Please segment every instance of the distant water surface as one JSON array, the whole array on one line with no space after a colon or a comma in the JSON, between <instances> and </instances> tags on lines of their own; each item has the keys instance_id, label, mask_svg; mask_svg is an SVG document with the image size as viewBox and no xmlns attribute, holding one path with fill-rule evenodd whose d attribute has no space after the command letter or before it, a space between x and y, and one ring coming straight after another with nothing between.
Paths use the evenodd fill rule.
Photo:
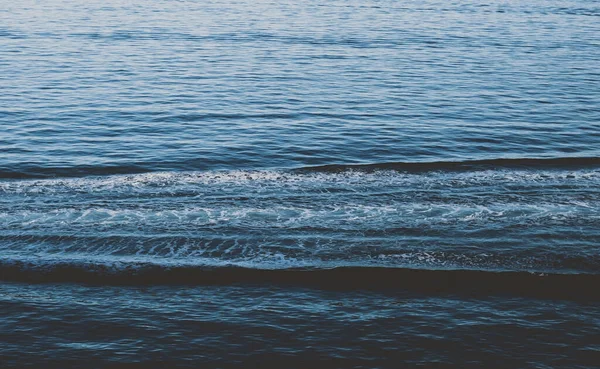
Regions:
<instances>
[{"instance_id":1,"label":"distant water surface","mask_svg":"<svg viewBox=\"0 0 600 369\"><path fill-rule=\"evenodd\" d=\"M226 367L278 366L385 367L410 366L575 368L594 367L600 360L600 291L600 2L587 0L481 1L205 1L29 0L2 4L0 13L0 367L78 366L85 359L92 368L128 363Z\"/></svg>"},{"instance_id":2,"label":"distant water surface","mask_svg":"<svg viewBox=\"0 0 600 369\"><path fill-rule=\"evenodd\" d=\"M22 1L4 5L0 17L2 133L0 169L13 173L51 168L134 166L142 170L197 170L294 167L318 164L453 160L507 157L597 156L600 145L600 73L596 65L600 57L600 6L594 1L475 2L419 1L308 1L293 2L257 1Z\"/></svg>"}]
</instances>

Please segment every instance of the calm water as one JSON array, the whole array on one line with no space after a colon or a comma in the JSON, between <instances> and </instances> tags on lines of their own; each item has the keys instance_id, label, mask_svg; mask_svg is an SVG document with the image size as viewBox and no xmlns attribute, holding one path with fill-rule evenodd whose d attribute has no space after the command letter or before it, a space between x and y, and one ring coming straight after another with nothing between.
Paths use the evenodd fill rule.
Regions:
<instances>
[{"instance_id":1,"label":"calm water","mask_svg":"<svg viewBox=\"0 0 600 369\"><path fill-rule=\"evenodd\" d=\"M228 367L396 367L400 366L573 368L598 366L600 356L600 2L588 0L480 1L210 1L24 0L0 5L0 366L105 367L120 364Z\"/></svg>"}]
</instances>

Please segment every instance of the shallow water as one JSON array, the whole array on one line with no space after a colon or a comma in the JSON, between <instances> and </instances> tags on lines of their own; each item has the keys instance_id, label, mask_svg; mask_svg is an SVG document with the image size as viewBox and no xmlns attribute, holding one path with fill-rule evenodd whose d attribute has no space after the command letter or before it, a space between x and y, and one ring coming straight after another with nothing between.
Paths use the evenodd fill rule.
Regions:
<instances>
[{"instance_id":1,"label":"shallow water","mask_svg":"<svg viewBox=\"0 0 600 369\"><path fill-rule=\"evenodd\" d=\"M5 4L0 11L0 320L0 367L75 365L85 359L98 367L115 364L166 361L175 366L304 366L309 363L341 367L421 366L593 367L598 361L600 280L600 120L600 4L596 1L469 2L417 1L210 1L52 1Z\"/></svg>"},{"instance_id":2,"label":"shallow water","mask_svg":"<svg viewBox=\"0 0 600 369\"><path fill-rule=\"evenodd\" d=\"M486 298L478 299L449 296L442 297L413 295L397 291L384 294L369 291L337 292L310 289L245 286L203 287L91 287L68 285L29 286L18 284L3 284L0 288L0 303L3 313L1 336L5 366L34 362L63 367L80 367L82 362L91 367L101 367L138 362L140 367L168 365L185 366L251 367L280 366L301 368L310 365L325 367L397 367L399 362L407 366L508 367L596 367L598 360L597 332L600 326L596 304L514 298Z\"/></svg>"}]
</instances>

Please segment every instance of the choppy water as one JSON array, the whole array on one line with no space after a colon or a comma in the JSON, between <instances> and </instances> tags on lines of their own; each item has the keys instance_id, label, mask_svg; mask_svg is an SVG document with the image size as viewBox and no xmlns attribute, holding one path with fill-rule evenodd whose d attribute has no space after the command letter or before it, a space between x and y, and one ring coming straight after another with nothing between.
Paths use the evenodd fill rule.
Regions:
<instances>
[{"instance_id":1,"label":"choppy water","mask_svg":"<svg viewBox=\"0 0 600 369\"><path fill-rule=\"evenodd\" d=\"M180 366L294 366L365 367L441 365L460 367L592 367L600 361L600 289L600 71L600 4L596 1L471 2L419 1L158 1L63 1L2 3L0 18L0 366L78 365L85 358L94 366L141 362Z\"/></svg>"}]
</instances>

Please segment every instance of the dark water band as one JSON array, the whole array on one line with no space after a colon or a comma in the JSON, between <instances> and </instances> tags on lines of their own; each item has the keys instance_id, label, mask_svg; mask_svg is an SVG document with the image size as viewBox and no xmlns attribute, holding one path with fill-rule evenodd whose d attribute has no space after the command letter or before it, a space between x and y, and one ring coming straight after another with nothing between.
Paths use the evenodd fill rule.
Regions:
<instances>
[{"instance_id":1,"label":"dark water band","mask_svg":"<svg viewBox=\"0 0 600 369\"><path fill-rule=\"evenodd\" d=\"M153 171L148 167L135 165L119 166L77 166L69 167L41 166L29 165L13 169L9 167L0 167L0 179L38 179L62 177L74 177L99 176L125 174L136 174L149 172Z\"/></svg>"},{"instance_id":2,"label":"dark water band","mask_svg":"<svg viewBox=\"0 0 600 369\"><path fill-rule=\"evenodd\" d=\"M592 168L600 166L600 157L564 157L562 158L506 158L479 160L455 161L417 162L391 162L367 164L336 164L302 168L294 170L297 172L341 172L351 170L367 172L382 170L390 170L416 173L434 171L471 171L495 169L571 169Z\"/></svg>"},{"instance_id":3,"label":"dark water band","mask_svg":"<svg viewBox=\"0 0 600 369\"><path fill-rule=\"evenodd\" d=\"M291 286L343 291L353 290L407 292L423 294L454 294L472 296L504 295L537 298L580 300L600 300L600 274L562 274L501 271L463 270L435 270L400 268L366 267L340 267L328 269L297 268L293 269L256 269L230 266L218 267L190 266L165 266L146 264L134 264L123 266L60 262L49 264L15 261L2 261L0 265L0 280L33 283L79 283L95 285L122 285L141 286L164 285L202 285L219 286L242 285L260 285Z\"/></svg>"},{"instance_id":4,"label":"dark water band","mask_svg":"<svg viewBox=\"0 0 600 369\"><path fill-rule=\"evenodd\" d=\"M600 157L561 157L559 158L505 158L478 160L421 162L390 162L363 164L332 164L317 166L310 166L291 169L290 172L299 174L316 172L335 173L347 171L372 172L382 170L388 170L413 173L436 171L461 172L500 169L579 169L600 167ZM155 164L149 163L134 163L130 165L115 165L43 166L22 164L15 168L7 167L0 167L0 179L37 179L61 177L77 177L143 173L173 170L179 171L194 170L207 170L209 162L198 159L193 162L179 162ZM222 163L215 163L221 166L228 167ZM252 170L260 170L259 167Z\"/></svg>"}]
</instances>

